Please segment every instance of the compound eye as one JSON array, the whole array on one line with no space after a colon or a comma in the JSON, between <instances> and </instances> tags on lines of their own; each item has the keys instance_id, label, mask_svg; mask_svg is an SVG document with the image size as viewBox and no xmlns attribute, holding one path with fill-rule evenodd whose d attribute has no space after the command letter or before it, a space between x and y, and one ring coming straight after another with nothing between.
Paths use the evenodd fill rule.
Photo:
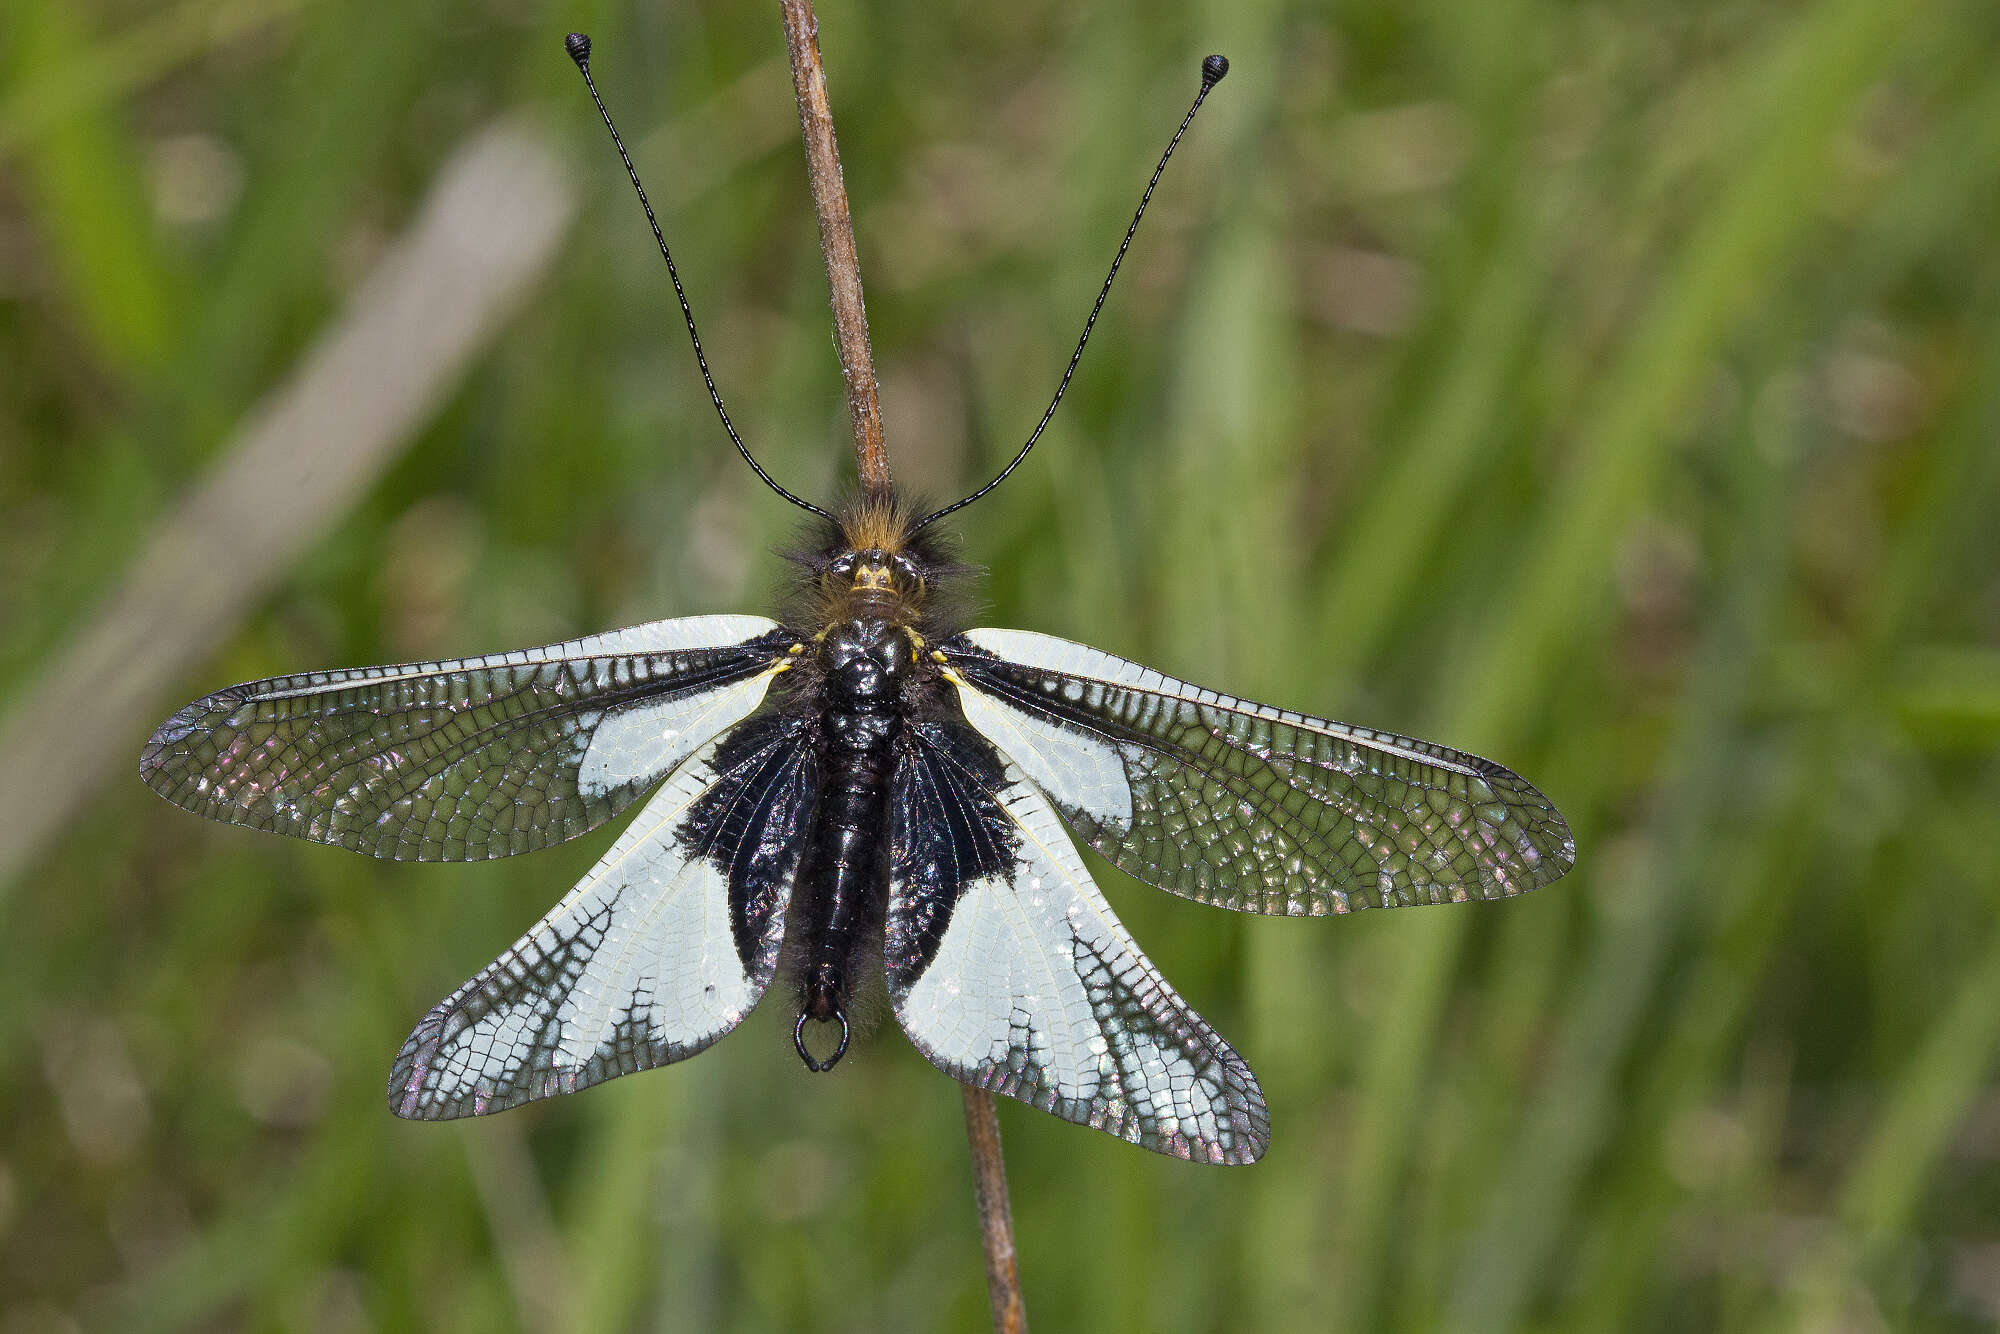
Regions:
<instances>
[{"instance_id":1,"label":"compound eye","mask_svg":"<svg viewBox=\"0 0 2000 1334\"><path fill-rule=\"evenodd\" d=\"M899 554L894 559L895 568L899 577L914 585L921 585L923 581L921 573L915 562L906 557Z\"/></svg>"},{"instance_id":2,"label":"compound eye","mask_svg":"<svg viewBox=\"0 0 2000 1334\"><path fill-rule=\"evenodd\" d=\"M852 553L847 553L836 558L830 568L831 573L840 576L851 576L856 567L856 559Z\"/></svg>"}]
</instances>

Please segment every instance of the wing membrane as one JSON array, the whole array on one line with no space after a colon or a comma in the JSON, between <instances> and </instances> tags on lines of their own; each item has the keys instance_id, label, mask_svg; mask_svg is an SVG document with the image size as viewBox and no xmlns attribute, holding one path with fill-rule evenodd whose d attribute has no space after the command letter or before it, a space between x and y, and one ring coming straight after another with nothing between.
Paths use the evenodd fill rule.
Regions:
<instances>
[{"instance_id":1,"label":"wing membrane","mask_svg":"<svg viewBox=\"0 0 2000 1334\"><path fill-rule=\"evenodd\" d=\"M233 687L195 701L163 723L141 754L140 775L162 797L203 816L400 860L470 862L561 843L611 819L701 744L755 709L786 646L773 621L748 616L708 616L658 622L541 648L477 658L293 675Z\"/></svg>"},{"instance_id":2,"label":"wing membrane","mask_svg":"<svg viewBox=\"0 0 2000 1334\"><path fill-rule=\"evenodd\" d=\"M388 1091L391 1108L402 1117L431 1120L485 1114L686 1058L713 1043L737 1025L762 997L774 972L783 933L783 908L808 834L818 773L800 721L766 714L708 744L681 766L592 871L513 947L430 1012L407 1040L393 1065Z\"/></svg>"},{"instance_id":3,"label":"wing membrane","mask_svg":"<svg viewBox=\"0 0 2000 1334\"><path fill-rule=\"evenodd\" d=\"M1162 889L1230 909L1282 915L1321 915L1365 908L1507 897L1551 883L1574 864L1571 831L1547 798L1515 773L1487 760L1430 743L1267 707L1189 685L1086 646L1032 632L980 629L945 645L967 718L1044 788L1081 839L1127 872Z\"/></svg>"},{"instance_id":4,"label":"wing membrane","mask_svg":"<svg viewBox=\"0 0 2000 1334\"><path fill-rule=\"evenodd\" d=\"M1045 796L974 731L958 723L917 723L911 727L892 790L892 867L884 962L897 1019L925 1058L950 1075L1164 1154L1223 1164L1254 1162L1268 1144L1268 1115L1256 1079L1238 1055L1173 991L1137 947L1099 893Z\"/></svg>"}]
</instances>

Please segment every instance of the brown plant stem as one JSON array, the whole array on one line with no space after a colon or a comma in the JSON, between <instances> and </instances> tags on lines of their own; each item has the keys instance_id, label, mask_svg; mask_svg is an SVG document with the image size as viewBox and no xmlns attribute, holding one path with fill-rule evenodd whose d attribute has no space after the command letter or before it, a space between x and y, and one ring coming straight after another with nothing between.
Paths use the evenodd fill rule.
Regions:
<instances>
[{"instance_id":1,"label":"brown plant stem","mask_svg":"<svg viewBox=\"0 0 2000 1334\"><path fill-rule=\"evenodd\" d=\"M993 1325L998 1334L1024 1334L1027 1328L1023 1295L1020 1284L1008 1192L996 1109L991 1092L963 1084L962 1090L968 1138L975 1178L975 1197L981 1225Z\"/></svg>"},{"instance_id":2,"label":"brown plant stem","mask_svg":"<svg viewBox=\"0 0 2000 1334\"><path fill-rule=\"evenodd\" d=\"M866 495L887 495L890 479L850 210L843 181L811 0L780 0L834 318L837 348L846 385L859 480ZM962 1091L994 1327L1001 1334L1026 1334L1025 1305L1019 1279L1005 1171L996 1110L990 1092L964 1085Z\"/></svg>"},{"instance_id":3,"label":"brown plant stem","mask_svg":"<svg viewBox=\"0 0 2000 1334\"><path fill-rule=\"evenodd\" d=\"M780 0L824 262L828 276L837 347L845 381L860 484L865 494L886 497L891 487L851 215L840 164L818 41L818 25L810 0Z\"/></svg>"}]
</instances>

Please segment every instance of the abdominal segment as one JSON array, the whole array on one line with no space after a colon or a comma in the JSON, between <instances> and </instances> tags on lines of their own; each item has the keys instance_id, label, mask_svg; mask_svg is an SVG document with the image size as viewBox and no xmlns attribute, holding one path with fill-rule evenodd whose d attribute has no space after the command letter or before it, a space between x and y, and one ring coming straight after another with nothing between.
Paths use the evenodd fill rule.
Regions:
<instances>
[{"instance_id":1,"label":"abdominal segment","mask_svg":"<svg viewBox=\"0 0 2000 1334\"><path fill-rule=\"evenodd\" d=\"M801 950L798 957L800 1018L794 1036L802 1060L813 1070L830 1069L846 1050L852 998L861 963L879 943L886 909L889 785L904 721L901 688L910 651L906 635L883 619L858 618L832 627L819 648L826 681L819 725L820 797L810 846L793 903ZM815 1057L807 1042L807 1021L840 1025L839 1045L828 1058Z\"/></svg>"}]
</instances>

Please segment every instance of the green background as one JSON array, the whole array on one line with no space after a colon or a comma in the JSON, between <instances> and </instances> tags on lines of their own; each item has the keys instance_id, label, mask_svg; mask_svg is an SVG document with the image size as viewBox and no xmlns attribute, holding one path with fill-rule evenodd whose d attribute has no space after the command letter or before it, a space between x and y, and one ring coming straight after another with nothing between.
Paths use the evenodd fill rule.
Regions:
<instances>
[{"instance_id":1,"label":"green background","mask_svg":"<svg viewBox=\"0 0 2000 1334\"><path fill-rule=\"evenodd\" d=\"M989 473L1039 414L1153 158L1214 49L1235 63L1171 170L1057 424L1018 478L963 517L992 622L1073 636L1223 690L1491 753L1550 793L1577 831L1579 869L1524 901L1318 920L1248 920L1157 894L1095 863L1134 936L1261 1075L1275 1139L1256 1168L1193 1168L1003 1103L1029 1315L1040 1330L1965 1330L2000 1320L2000 765L2000 12L1984 0L1646 3L827 4L820 14L898 476L940 496ZM663 616L765 608L793 520L730 453L704 401L644 226L560 43L572 26L597 37L596 75L646 169L740 426L781 481L825 498L852 465L774 4L528 5L492 0L5 0L0 35L0 712L24 709L169 515L347 301L457 145L501 115L541 127L572 176L576 216L553 263L388 469L189 670L144 683L150 718L226 682L304 668L495 651ZM131 772L145 729L111 740L121 759L0 891L0 1330L982 1329L986 1303L956 1091L885 1024L827 1078L802 1071L775 1006L690 1064L472 1124L405 1125L384 1110L381 1080L408 1027L558 898L612 837L477 867L398 866L195 821L146 793Z\"/></svg>"}]
</instances>

